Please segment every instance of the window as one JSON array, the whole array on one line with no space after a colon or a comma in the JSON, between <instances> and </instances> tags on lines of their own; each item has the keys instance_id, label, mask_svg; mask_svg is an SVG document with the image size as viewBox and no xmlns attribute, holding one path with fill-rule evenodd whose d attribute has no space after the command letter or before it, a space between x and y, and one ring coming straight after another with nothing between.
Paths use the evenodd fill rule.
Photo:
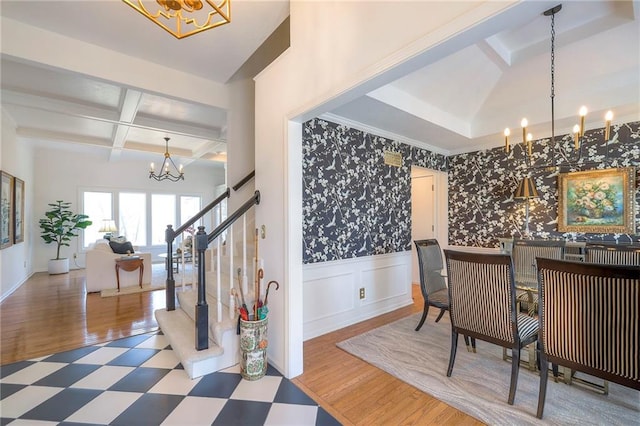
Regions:
<instances>
[{"instance_id":1,"label":"window","mask_svg":"<svg viewBox=\"0 0 640 426\"><path fill-rule=\"evenodd\" d=\"M197 214L201 209L201 204L200 206L201 199L200 197L192 196L180 196L180 225L186 222ZM202 224L202 219L199 219L193 226L196 231L198 226Z\"/></svg>"},{"instance_id":2,"label":"window","mask_svg":"<svg viewBox=\"0 0 640 426\"><path fill-rule=\"evenodd\" d=\"M123 235L134 245L143 246L147 246L147 233L146 226L147 222L146 205L146 193L120 193L119 196L119 227L119 235Z\"/></svg>"},{"instance_id":3,"label":"window","mask_svg":"<svg viewBox=\"0 0 640 426\"><path fill-rule=\"evenodd\" d=\"M176 196L169 194L151 194L151 202L152 245L166 244L165 233L168 224L174 225L174 230L176 227Z\"/></svg>"},{"instance_id":4,"label":"window","mask_svg":"<svg viewBox=\"0 0 640 426\"><path fill-rule=\"evenodd\" d=\"M166 245L165 234L168 224L172 225L175 229L191 218L201 210L201 196L174 194L152 194L144 192L115 191L82 191L83 211L89 218L93 222L91 226L84 230L82 247L86 249L93 242L104 237L105 232L99 232L103 220L115 220L117 230L114 235L123 236L135 246L141 247L160 246ZM202 219L195 223L196 227L203 223Z\"/></svg>"},{"instance_id":5,"label":"window","mask_svg":"<svg viewBox=\"0 0 640 426\"><path fill-rule=\"evenodd\" d=\"M92 243L104 236L104 232L98 232L102 225L103 220L113 219L113 201L111 192L84 192L83 197L83 213L89 216L89 220L91 220L92 224L84 230L83 248L87 248Z\"/></svg>"}]
</instances>

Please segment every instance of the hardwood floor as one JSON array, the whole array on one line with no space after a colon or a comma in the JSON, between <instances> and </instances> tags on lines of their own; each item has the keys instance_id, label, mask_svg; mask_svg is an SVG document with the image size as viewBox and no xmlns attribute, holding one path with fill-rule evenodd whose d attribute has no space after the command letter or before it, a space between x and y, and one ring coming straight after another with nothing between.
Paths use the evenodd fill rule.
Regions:
<instances>
[{"instance_id":1,"label":"hardwood floor","mask_svg":"<svg viewBox=\"0 0 640 426\"><path fill-rule=\"evenodd\" d=\"M158 326L152 312L165 307L165 291L156 291L103 298L98 294L85 294L84 270L75 270L68 274L51 276L46 273L37 273L16 291L4 300L0 306L0 331L1 365L155 330ZM292 381L341 422L346 425L442 424L447 425L478 425L482 423L460 411L430 396L336 347L336 343L369 330L421 311L422 301L418 288L414 286L414 305L380 316L304 342L304 373Z\"/></svg>"}]
</instances>

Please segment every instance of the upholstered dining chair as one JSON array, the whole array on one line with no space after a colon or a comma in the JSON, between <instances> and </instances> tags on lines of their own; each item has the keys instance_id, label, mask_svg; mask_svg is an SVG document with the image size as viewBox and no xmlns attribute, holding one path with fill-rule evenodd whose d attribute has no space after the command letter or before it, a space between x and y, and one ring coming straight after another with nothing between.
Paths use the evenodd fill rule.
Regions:
<instances>
[{"instance_id":1,"label":"upholstered dining chair","mask_svg":"<svg viewBox=\"0 0 640 426\"><path fill-rule=\"evenodd\" d=\"M638 357L640 350L640 266L607 265L538 258L537 263L540 296L539 313L540 332L538 338L540 370L544 372L548 371L548 363L559 365L628 387L640 390L640 363ZM545 403L548 374L540 374L539 396L537 417L542 419ZM552 371L557 377L557 367Z\"/></svg>"},{"instance_id":2,"label":"upholstered dining chair","mask_svg":"<svg viewBox=\"0 0 640 426\"><path fill-rule=\"evenodd\" d=\"M515 271L515 279L516 285L518 306L524 304L527 308L528 313L532 316L537 312L537 290L538 282L537 278L536 261L537 257L557 259L563 259L564 255L564 241L556 240L533 240L515 239L512 254Z\"/></svg>"},{"instance_id":3,"label":"upholstered dining chair","mask_svg":"<svg viewBox=\"0 0 640 426\"><path fill-rule=\"evenodd\" d=\"M633 265L640 266L640 245L635 245L595 243L588 243L586 247L586 261L590 263L596 263L616 265Z\"/></svg>"},{"instance_id":4,"label":"upholstered dining chair","mask_svg":"<svg viewBox=\"0 0 640 426\"><path fill-rule=\"evenodd\" d=\"M449 308L449 300L447 290L446 280L442 273L444 267L442 259L442 254L440 246L436 239L414 240L416 248L419 262L420 284L421 291L424 301L422 316L415 330L419 331L425 322L430 306L441 309L435 321L438 322Z\"/></svg>"},{"instance_id":5,"label":"upholstered dining chair","mask_svg":"<svg viewBox=\"0 0 640 426\"><path fill-rule=\"evenodd\" d=\"M519 369L520 351L523 347L537 341L538 322L533 317L516 312L514 269L511 256L506 254L471 253L458 251L445 250L450 304L450 314L452 331L450 355L447 376L451 376L455 360L459 334L486 341L512 350L512 364L508 403L512 405L515 397Z\"/></svg>"}]
</instances>

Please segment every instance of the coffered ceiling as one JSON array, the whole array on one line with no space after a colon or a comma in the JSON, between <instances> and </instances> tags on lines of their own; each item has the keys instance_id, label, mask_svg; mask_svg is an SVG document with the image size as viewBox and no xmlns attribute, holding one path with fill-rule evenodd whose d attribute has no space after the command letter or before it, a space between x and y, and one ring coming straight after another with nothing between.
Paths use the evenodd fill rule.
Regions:
<instances>
[{"instance_id":1,"label":"coffered ceiling","mask_svg":"<svg viewBox=\"0 0 640 426\"><path fill-rule=\"evenodd\" d=\"M356 126L379 130L445 153L465 152L502 145L504 127L510 127L516 136L521 117L528 117L534 138L549 137L551 125L550 98L550 19L541 13L557 3L539 1L526 3L535 7L517 8L511 19L495 22L488 36L486 31L469 37L464 46L447 49L435 60L376 90L327 112L329 117ZM190 161L225 161L228 110L220 108L37 64L2 55L2 108L16 121L19 137L40 144L102 151L114 161L123 156L148 159L164 151L164 136L171 136L170 151L186 165ZM176 40L120 1L0 1L3 39L12 35L6 31L14 23L30 26L80 40L178 70L196 77L225 84L289 14L289 1L233 0L232 23L182 40ZM640 120L640 3L636 1L566 1L556 18L555 134L567 133L576 121L579 106L588 105L587 128L602 127L604 113L611 108L615 114L614 122Z\"/></svg>"}]
</instances>

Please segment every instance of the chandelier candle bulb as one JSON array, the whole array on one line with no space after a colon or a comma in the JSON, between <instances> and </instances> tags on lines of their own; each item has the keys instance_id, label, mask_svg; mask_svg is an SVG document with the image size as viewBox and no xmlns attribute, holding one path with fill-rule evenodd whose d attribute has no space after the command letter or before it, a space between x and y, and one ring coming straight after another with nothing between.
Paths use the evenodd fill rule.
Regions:
<instances>
[{"instance_id":1,"label":"chandelier candle bulb","mask_svg":"<svg viewBox=\"0 0 640 426\"><path fill-rule=\"evenodd\" d=\"M528 124L528 122L526 118L523 118L521 122L522 132L523 137L522 140L524 144L526 142L526 138L527 130L526 128Z\"/></svg>"},{"instance_id":2,"label":"chandelier candle bulb","mask_svg":"<svg viewBox=\"0 0 640 426\"><path fill-rule=\"evenodd\" d=\"M510 134L510 130L509 128L505 128L504 132L505 140L505 150L508 154L510 152L510 148L508 138Z\"/></svg>"},{"instance_id":3,"label":"chandelier candle bulb","mask_svg":"<svg viewBox=\"0 0 640 426\"><path fill-rule=\"evenodd\" d=\"M605 131L604 136L606 142L610 139L610 128L613 117L613 112L609 110L605 115Z\"/></svg>"},{"instance_id":4,"label":"chandelier candle bulb","mask_svg":"<svg viewBox=\"0 0 640 426\"><path fill-rule=\"evenodd\" d=\"M154 171L154 163L152 163L154 162L150 163L150 172L153 173Z\"/></svg>"},{"instance_id":5,"label":"chandelier candle bulb","mask_svg":"<svg viewBox=\"0 0 640 426\"><path fill-rule=\"evenodd\" d=\"M584 136L585 125L584 127L585 119L585 115L586 117L588 111L586 107L587 106L582 106L579 111L580 119L580 138Z\"/></svg>"},{"instance_id":6,"label":"chandelier candle bulb","mask_svg":"<svg viewBox=\"0 0 640 426\"><path fill-rule=\"evenodd\" d=\"M577 125L574 125L573 129L575 144L575 150L578 150L580 146L580 126L576 124Z\"/></svg>"}]
</instances>

